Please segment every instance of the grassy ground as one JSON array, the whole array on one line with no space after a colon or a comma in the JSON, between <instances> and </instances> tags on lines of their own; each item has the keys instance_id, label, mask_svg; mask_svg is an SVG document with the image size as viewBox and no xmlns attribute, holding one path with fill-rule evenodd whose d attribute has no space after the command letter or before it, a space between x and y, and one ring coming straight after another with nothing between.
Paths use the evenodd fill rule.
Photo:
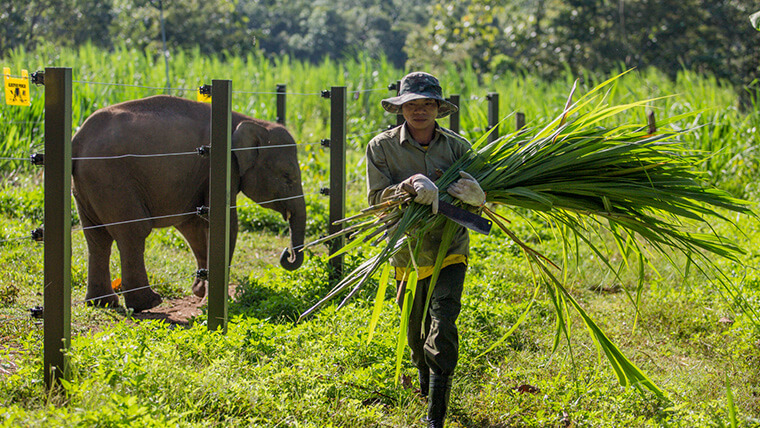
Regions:
<instances>
[{"instance_id":1,"label":"grassy ground","mask_svg":"<svg viewBox=\"0 0 760 428\"><path fill-rule=\"evenodd\" d=\"M377 333L371 344L365 343L374 290L370 287L340 312L331 307L296 325L293 318L329 289L326 261L313 253L303 268L291 274L273 266L285 238L271 231L243 231L233 263L232 279L241 294L230 306L231 322L227 336L208 333L201 315L188 328L150 321L133 321L125 311L90 308L77 303L72 310L72 378L63 391L46 392L42 383L42 328L26 311L41 302L42 246L29 240L5 242L1 253L0 362L3 372L0 384L0 423L4 426L240 426L284 427L363 426L416 427L425 405L415 394L415 371L405 358L401 381L396 386L394 356L398 310L389 291ZM450 426L470 427L555 426L732 426L731 411L735 409L737 426L756 426L760 421L760 334L747 316L739 313L718 287L694 272L684 279L661 260L653 260L644 285L638 317L624 290L634 291L634 274L621 274L621 280L610 278L587 253L571 265L567 286L616 344L666 392L667 400L619 386L606 359L601 359L581 323L576 318L569 343L564 339L552 353L555 324L554 308L542 291L525 322L503 344L484 356L479 356L514 324L529 303L535 287L531 272L517 249L505 244L506 237L497 232L489 237L473 237L473 256L460 315L461 355L453 387ZM165 297L188 294L193 260L177 234L167 230L152 234L147 257L151 277ZM760 281L752 263L759 255L752 249L744 266L725 266L744 289L743 297L756 305L760 296ZM85 248L81 233L73 233L73 301L82 301L85 290ZM3 237L22 236L35 225L22 215L5 215L2 221ZM532 219L544 241L536 243L552 258L561 259L561 249L548 230ZM739 225L746 233L744 248L757 248L755 220L741 219ZM34 180L24 178L15 189L1 193L35 195ZM512 215L514 230L530 231L527 220Z\"/></svg>"}]
</instances>

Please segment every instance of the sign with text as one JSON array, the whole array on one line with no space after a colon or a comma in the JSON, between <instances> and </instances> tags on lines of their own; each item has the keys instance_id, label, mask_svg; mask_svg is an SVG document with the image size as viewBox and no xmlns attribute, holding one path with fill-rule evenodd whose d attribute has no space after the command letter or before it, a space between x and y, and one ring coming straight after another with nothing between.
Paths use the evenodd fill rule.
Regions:
<instances>
[{"instance_id":1,"label":"sign with text","mask_svg":"<svg viewBox=\"0 0 760 428\"><path fill-rule=\"evenodd\" d=\"M3 69L4 81L4 90L6 105L29 106L31 105L30 98L29 81L28 70L22 70L22 77L12 77L10 73L10 68L4 67Z\"/></svg>"}]
</instances>

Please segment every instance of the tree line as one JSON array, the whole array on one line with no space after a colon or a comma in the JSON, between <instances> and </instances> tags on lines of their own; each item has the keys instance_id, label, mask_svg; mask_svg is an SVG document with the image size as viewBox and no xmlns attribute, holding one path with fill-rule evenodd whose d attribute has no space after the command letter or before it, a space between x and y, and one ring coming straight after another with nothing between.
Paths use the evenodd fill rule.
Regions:
<instances>
[{"instance_id":1,"label":"tree line","mask_svg":"<svg viewBox=\"0 0 760 428\"><path fill-rule=\"evenodd\" d=\"M89 42L107 48L121 44L162 54L164 39L169 52L184 49L198 49L205 54L242 55L253 53L317 62L329 58L339 60L362 51L384 58L398 68L435 70L448 64L466 64L485 74L513 71L553 77L568 70L578 73L584 70L606 73L627 67L657 67L673 77L684 67L713 75L743 89L753 86L760 74L760 35L748 21L756 6L748 0L461 0L457 1L421 0L4 0L0 13L0 57L15 48L32 49L41 44L71 46Z\"/></svg>"}]
</instances>

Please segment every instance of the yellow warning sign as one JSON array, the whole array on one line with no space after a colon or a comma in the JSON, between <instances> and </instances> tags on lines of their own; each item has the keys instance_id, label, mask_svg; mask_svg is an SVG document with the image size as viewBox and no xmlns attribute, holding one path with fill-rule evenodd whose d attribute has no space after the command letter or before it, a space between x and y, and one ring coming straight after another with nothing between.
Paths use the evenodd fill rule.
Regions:
<instances>
[{"instance_id":1,"label":"yellow warning sign","mask_svg":"<svg viewBox=\"0 0 760 428\"><path fill-rule=\"evenodd\" d=\"M209 103L212 102L211 89L211 87L207 85L204 85L198 88L197 97L197 101L201 102L205 102Z\"/></svg>"},{"instance_id":2,"label":"yellow warning sign","mask_svg":"<svg viewBox=\"0 0 760 428\"><path fill-rule=\"evenodd\" d=\"M28 70L22 70L22 77L11 77L10 68L4 66L3 70L4 80L4 91L6 104L10 105L25 106L31 106L30 98Z\"/></svg>"}]
</instances>

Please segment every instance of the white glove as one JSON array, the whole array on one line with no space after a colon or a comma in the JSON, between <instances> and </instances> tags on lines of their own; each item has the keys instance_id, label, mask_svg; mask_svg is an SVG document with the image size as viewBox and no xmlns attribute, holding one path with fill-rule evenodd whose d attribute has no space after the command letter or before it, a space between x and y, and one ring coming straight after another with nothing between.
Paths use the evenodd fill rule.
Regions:
<instances>
[{"instance_id":1,"label":"white glove","mask_svg":"<svg viewBox=\"0 0 760 428\"><path fill-rule=\"evenodd\" d=\"M471 175L464 171L460 171L459 173L462 178L448 187L447 192L451 195L467 204L480 207L485 204L486 195L476 180Z\"/></svg>"},{"instance_id":2,"label":"white glove","mask_svg":"<svg viewBox=\"0 0 760 428\"><path fill-rule=\"evenodd\" d=\"M411 194L416 196L414 201L421 204L431 205L433 214L437 214L438 210L438 188L429 178L422 174L416 174L403 181L402 188Z\"/></svg>"}]
</instances>

